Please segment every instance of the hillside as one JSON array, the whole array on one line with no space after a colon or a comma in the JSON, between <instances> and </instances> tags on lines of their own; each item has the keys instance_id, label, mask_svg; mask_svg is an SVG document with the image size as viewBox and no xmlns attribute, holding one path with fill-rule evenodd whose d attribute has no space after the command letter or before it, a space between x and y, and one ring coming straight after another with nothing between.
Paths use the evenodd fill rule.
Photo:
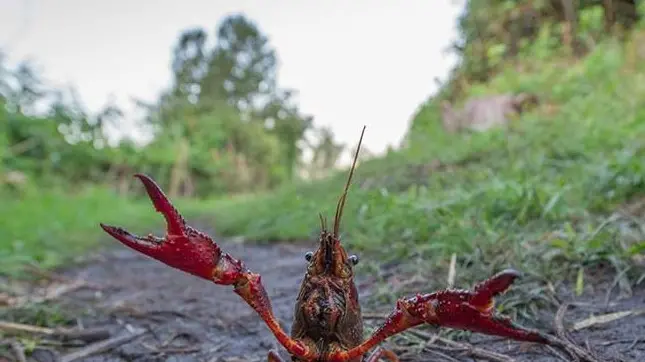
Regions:
<instances>
[{"instance_id":1,"label":"hillside","mask_svg":"<svg viewBox=\"0 0 645 362\"><path fill-rule=\"evenodd\" d=\"M372 159L358 166L349 196L342 226L344 243L353 251L381 251L381 257L388 259L417 256L429 262L426 267L439 273L449 262L452 252L458 256L460 274L469 282L484 269L510 264L554 280L569 279L588 269L608 264L619 272L635 261L642 267L644 244L643 218L645 195L645 109L642 102L645 97L645 32L638 28L625 43L610 39L599 44L589 54L578 60L562 56L540 56L538 47L515 66L509 66L487 82L473 85L464 96L522 90L539 94L542 104L514 122L508 134L502 129L476 134L449 134L442 131L437 100L430 99L420 107L411 123L407 146L380 159ZM241 235L254 240L314 240L319 232L318 213L331 217L346 176L344 171L327 180L286 186L271 193L219 202L214 209L213 226L223 235ZM645 274L632 274L628 273L633 281L642 281Z\"/></svg>"}]
</instances>

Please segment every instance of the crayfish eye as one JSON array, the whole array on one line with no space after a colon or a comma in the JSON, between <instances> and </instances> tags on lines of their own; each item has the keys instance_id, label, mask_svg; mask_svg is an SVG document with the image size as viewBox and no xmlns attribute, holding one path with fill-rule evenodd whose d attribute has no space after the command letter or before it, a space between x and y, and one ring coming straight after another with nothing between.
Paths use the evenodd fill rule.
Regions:
<instances>
[{"instance_id":1,"label":"crayfish eye","mask_svg":"<svg viewBox=\"0 0 645 362\"><path fill-rule=\"evenodd\" d=\"M351 265L357 265L359 261L359 257L356 255L352 255L349 257L349 261L353 264Z\"/></svg>"},{"instance_id":2,"label":"crayfish eye","mask_svg":"<svg viewBox=\"0 0 645 362\"><path fill-rule=\"evenodd\" d=\"M306 261L311 261L313 256L313 252L310 251L306 253L305 256Z\"/></svg>"}]
</instances>

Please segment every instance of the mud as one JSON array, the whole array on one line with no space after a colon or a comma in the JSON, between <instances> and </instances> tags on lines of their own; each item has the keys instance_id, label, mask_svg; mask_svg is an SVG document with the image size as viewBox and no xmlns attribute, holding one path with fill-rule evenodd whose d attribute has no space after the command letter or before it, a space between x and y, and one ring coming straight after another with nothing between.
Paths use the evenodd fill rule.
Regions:
<instances>
[{"instance_id":1,"label":"mud","mask_svg":"<svg viewBox=\"0 0 645 362\"><path fill-rule=\"evenodd\" d=\"M117 334L127 329L145 329L146 333L134 340L81 360L97 362L118 361L165 361L182 362L205 361L266 361L267 350L274 348L284 353L257 315L228 287L216 285L170 268L122 247L118 246L81 265L72 267L63 272L68 276L78 276L102 287L95 289L83 289L66 295L57 302L64 304L66 309L78 315L78 323L86 328L108 326ZM222 245L228 252L244 260L249 268L261 274L268 293L272 300L274 311L285 329L289 331L297 292L305 267L304 253L310 248L276 243L269 246L246 245L230 242ZM606 360L645 361L645 313L599 326L588 328L571 335L577 343L590 346ZM505 354L517 361L554 362L563 360L547 348L478 335L473 335L470 341L476 347ZM405 361L481 361L456 350L418 349L406 345L411 339L399 338L386 342L384 346L395 349ZM645 308L645 291L637 289L631 297L614 303L602 313ZM366 273L357 280L362 301L373 305L374 278ZM581 307L567 313L568 322L587 318L591 312ZM599 291L597 296L586 302L603 303L605 294ZM58 351L62 356L73 351L73 347ZM368 320L365 325L375 326L379 320ZM389 310L390 306L382 306L379 310ZM432 331L424 328L425 334Z\"/></svg>"}]
</instances>

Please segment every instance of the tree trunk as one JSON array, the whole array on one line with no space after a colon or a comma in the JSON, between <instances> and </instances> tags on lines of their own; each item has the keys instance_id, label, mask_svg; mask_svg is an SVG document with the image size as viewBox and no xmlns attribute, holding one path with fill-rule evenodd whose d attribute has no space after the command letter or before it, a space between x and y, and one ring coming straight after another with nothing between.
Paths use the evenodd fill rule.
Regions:
<instances>
[{"instance_id":1,"label":"tree trunk","mask_svg":"<svg viewBox=\"0 0 645 362\"><path fill-rule=\"evenodd\" d=\"M185 138L181 138L179 141L177 156L173 167L171 173L170 188L169 193L170 197L176 197L180 195L182 184L185 184L190 176L189 173L189 168L190 146L188 142Z\"/></svg>"},{"instance_id":2,"label":"tree trunk","mask_svg":"<svg viewBox=\"0 0 645 362\"><path fill-rule=\"evenodd\" d=\"M613 2L613 0L603 0L605 27L605 31L609 33L610 32L611 32L615 23L616 19L616 14Z\"/></svg>"},{"instance_id":3,"label":"tree trunk","mask_svg":"<svg viewBox=\"0 0 645 362\"><path fill-rule=\"evenodd\" d=\"M576 12L573 0L561 0L563 11L564 18L565 20L563 34L563 44L570 49L574 49L574 44L576 33Z\"/></svg>"}]
</instances>

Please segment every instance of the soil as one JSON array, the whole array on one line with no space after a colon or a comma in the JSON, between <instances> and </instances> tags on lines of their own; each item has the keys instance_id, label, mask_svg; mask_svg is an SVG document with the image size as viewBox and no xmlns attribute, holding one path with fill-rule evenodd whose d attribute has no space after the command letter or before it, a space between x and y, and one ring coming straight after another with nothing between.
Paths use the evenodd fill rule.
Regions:
<instances>
[{"instance_id":1,"label":"soil","mask_svg":"<svg viewBox=\"0 0 645 362\"><path fill-rule=\"evenodd\" d=\"M259 318L229 287L216 285L173 269L118 245L117 247L83 264L60 272L66 275L83 278L102 287L82 289L66 294L57 301L78 315L78 323L85 327L109 326L115 335L127 329L146 329L145 333L136 339L80 361L165 361L182 362L205 361L266 361L268 349L277 349L284 358L284 352ZM244 260L249 268L260 273L273 304L274 313L289 332L296 295L305 267L304 253L310 248L289 244L275 244L264 246L228 242L221 245L231 254ZM645 313L585 329L570 335L576 343L583 346L587 344L600 356L600 360L645 361ZM567 361L547 347L520 343L474 334L470 341L475 347L504 354L515 361ZM484 358L474 358L458 350L428 348L415 351L402 344L401 338L384 342L384 346L396 350L404 361L484 361ZM645 289L635 290L631 297L616 301L601 313L645 308ZM362 301L372 303L374 280L365 275L357 278ZM582 320L590 316L590 311L580 308L570 310L566 315L567 322ZM596 296L588 296L588 303L603 303L606 294L600 290ZM58 348L58 354L63 355L73 352L74 348ZM369 319L365 325L374 326L380 321ZM41 353L38 361L47 361L46 357ZM379 310L390 310L386 305ZM426 333L433 331L421 328Z\"/></svg>"}]
</instances>

